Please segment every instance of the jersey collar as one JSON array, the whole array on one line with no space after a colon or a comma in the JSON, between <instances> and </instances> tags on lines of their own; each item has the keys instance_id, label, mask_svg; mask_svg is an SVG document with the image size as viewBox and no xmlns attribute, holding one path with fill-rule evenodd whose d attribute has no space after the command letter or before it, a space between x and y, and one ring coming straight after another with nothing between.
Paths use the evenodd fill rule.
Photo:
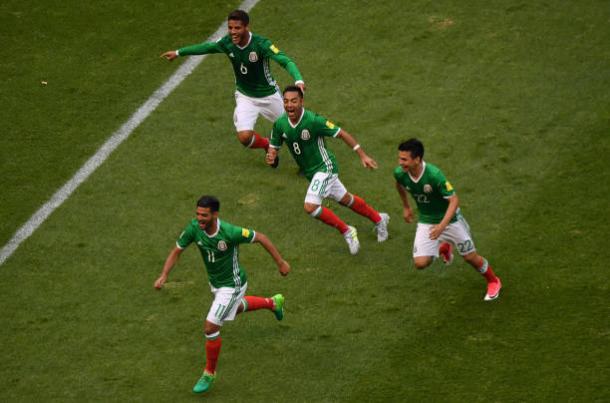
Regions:
<instances>
[{"instance_id":1,"label":"jersey collar","mask_svg":"<svg viewBox=\"0 0 610 403\"><path fill-rule=\"evenodd\" d=\"M242 47L236 44L235 46L239 48L241 50L246 49L244 48L248 47L251 42L252 38L252 32L249 32L249 38L247 44Z\"/></svg>"},{"instance_id":2,"label":"jersey collar","mask_svg":"<svg viewBox=\"0 0 610 403\"><path fill-rule=\"evenodd\" d=\"M293 125L292 122L288 116L288 121L290 125L293 129L297 127L300 123L303 117L305 112L305 108L303 108L302 111L301 115L298 120L296 124Z\"/></svg>"},{"instance_id":3,"label":"jersey collar","mask_svg":"<svg viewBox=\"0 0 610 403\"><path fill-rule=\"evenodd\" d=\"M410 172L408 172L408 174L410 178L414 183L418 183L424 174L426 168L426 164L425 161L422 161L422 169L420 174L419 177L415 178L412 176Z\"/></svg>"},{"instance_id":4,"label":"jersey collar","mask_svg":"<svg viewBox=\"0 0 610 403\"><path fill-rule=\"evenodd\" d=\"M220 228L220 219L217 218L216 222L217 228L216 232L210 236L204 229L203 232L208 238L213 238L218 235Z\"/></svg>"}]
</instances>

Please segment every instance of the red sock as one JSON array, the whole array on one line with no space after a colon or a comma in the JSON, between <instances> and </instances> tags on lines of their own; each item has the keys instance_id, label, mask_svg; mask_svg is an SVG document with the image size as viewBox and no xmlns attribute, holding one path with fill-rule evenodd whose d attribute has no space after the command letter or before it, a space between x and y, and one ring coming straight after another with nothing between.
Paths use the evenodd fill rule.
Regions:
<instances>
[{"instance_id":1,"label":"red sock","mask_svg":"<svg viewBox=\"0 0 610 403\"><path fill-rule=\"evenodd\" d=\"M328 225L336 228L343 234L348 231L348 226L336 215L329 209L325 207L320 207L321 211L318 216L314 217Z\"/></svg>"},{"instance_id":2,"label":"red sock","mask_svg":"<svg viewBox=\"0 0 610 403\"><path fill-rule=\"evenodd\" d=\"M476 269L484 276L487 282L497 281L496 280L496 276L491 266L490 266L485 258L481 257L481 262L480 267Z\"/></svg>"},{"instance_id":3,"label":"red sock","mask_svg":"<svg viewBox=\"0 0 610 403\"><path fill-rule=\"evenodd\" d=\"M245 307L244 312L262 309L267 309L272 310L274 303L272 299L268 298L253 296L245 296L245 300L247 305Z\"/></svg>"},{"instance_id":4,"label":"red sock","mask_svg":"<svg viewBox=\"0 0 610 403\"><path fill-rule=\"evenodd\" d=\"M206 362L205 371L211 374L215 374L216 366L222 343L221 337L218 337L214 339L207 339L205 344L206 356Z\"/></svg>"},{"instance_id":5,"label":"red sock","mask_svg":"<svg viewBox=\"0 0 610 403\"><path fill-rule=\"evenodd\" d=\"M267 150L269 146L269 142L268 138L263 137L258 134L258 133L254 132L253 137L249 146L247 147L254 149L261 148L265 148L263 149Z\"/></svg>"},{"instance_id":6,"label":"red sock","mask_svg":"<svg viewBox=\"0 0 610 403\"><path fill-rule=\"evenodd\" d=\"M381 221L381 218L378 212L370 206L361 198L359 196L353 195L353 199L352 204L348 207L355 212L365 217L369 218L372 222L377 223Z\"/></svg>"}]
</instances>

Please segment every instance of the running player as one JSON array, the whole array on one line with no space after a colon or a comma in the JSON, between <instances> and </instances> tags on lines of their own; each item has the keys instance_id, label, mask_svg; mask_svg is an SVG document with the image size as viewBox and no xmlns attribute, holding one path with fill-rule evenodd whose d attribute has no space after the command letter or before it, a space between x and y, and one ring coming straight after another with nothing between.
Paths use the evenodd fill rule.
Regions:
<instances>
[{"instance_id":1,"label":"running player","mask_svg":"<svg viewBox=\"0 0 610 403\"><path fill-rule=\"evenodd\" d=\"M290 266L282 257L271 241L262 233L232 225L218 219L220 203L214 196L202 196L197 203L196 216L187 226L178 239L176 245L167 257L161 274L154 284L155 288L161 289L166 281L170 272L187 246L194 242L198 247L207 270L210 286L214 299L207 315L204 328L206 340L205 346L206 354L206 364L203 374L193 388L193 392L202 393L210 389L216 377L216 365L221 347L220 330L225 321L232 321L238 313L262 309L266 309L273 312L277 320L282 320L284 315L284 298L281 293L268 298L245 295L247 287L247 277L238 259L238 246L242 243L260 243L274 259L282 276L286 276L290 271Z\"/></svg>"},{"instance_id":2,"label":"running player","mask_svg":"<svg viewBox=\"0 0 610 403\"><path fill-rule=\"evenodd\" d=\"M228 34L216 42L206 42L181 48L163 53L161 57L171 61L180 56L225 53L232 64L236 81L234 123L239 141L245 146L252 149L259 148L267 150L270 141L254 131L255 124L259 114L271 122L275 121L283 112L282 101L277 84L271 73L268 59L272 59L288 71L302 91L306 90L305 85L301 74L295 63L268 39L249 31L249 16L244 10L235 10L228 15ZM274 161L273 167L277 166L278 161Z\"/></svg>"},{"instance_id":3,"label":"running player","mask_svg":"<svg viewBox=\"0 0 610 403\"><path fill-rule=\"evenodd\" d=\"M325 145L325 137L333 137L341 139L358 154L364 168L377 169L377 163L364 152L362 148L349 133L314 112L304 109L302 89L296 86L287 86L283 93L284 108L286 112L274 124L271 137L271 141L266 160L269 165L273 163L282 144L286 143L299 168L310 182L304 204L305 211L310 215L339 230L346 240L351 254L356 255L360 246L356 229L348 225L330 210L322 205L323 199L330 198L349 208L355 212L370 219L375 225L378 242L384 242L388 237L389 214L379 213L358 196L348 192L338 177L338 167L335 156Z\"/></svg>"},{"instance_id":4,"label":"running player","mask_svg":"<svg viewBox=\"0 0 610 403\"><path fill-rule=\"evenodd\" d=\"M452 243L456 245L459 253L470 265L483 275L487 282L487 292L483 300L487 301L497 299L502 286L500 278L495 275L487 260L476 252L475 246L467 223L461 213L459 207L459 199L452 186L438 167L424 161L424 146L418 139L409 139L399 145L399 165L394 171L397 189L403 204L403 216L406 222L411 224L415 219L407 197L408 191L417 204L419 215L413 250L414 265L418 269L423 269L430 265L440 254L445 264L451 264L453 258Z\"/></svg>"}]
</instances>

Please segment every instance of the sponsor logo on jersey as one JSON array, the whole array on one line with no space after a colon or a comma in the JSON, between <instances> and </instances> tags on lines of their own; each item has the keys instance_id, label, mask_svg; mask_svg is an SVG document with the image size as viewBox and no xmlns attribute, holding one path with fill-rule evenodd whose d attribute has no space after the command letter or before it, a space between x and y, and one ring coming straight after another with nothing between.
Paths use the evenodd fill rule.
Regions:
<instances>
[{"instance_id":1,"label":"sponsor logo on jersey","mask_svg":"<svg viewBox=\"0 0 610 403\"><path fill-rule=\"evenodd\" d=\"M279 53L279 49L274 45L273 44L270 46L270 50L275 54L278 54Z\"/></svg>"},{"instance_id":2,"label":"sponsor logo on jersey","mask_svg":"<svg viewBox=\"0 0 610 403\"><path fill-rule=\"evenodd\" d=\"M432 191L432 186L429 184L425 184L423 188L424 193L431 193Z\"/></svg>"},{"instance_id":3,"label":"sponsor logo on jersey","mask_svg":"<svg viewBox=\"0 0 610 403\"><path fill-rule=\"evenodd\" d=\"M282 136L282 138L287 139L288 138L286 133L283 133Z\"/></svg>"},{"instance_id":4,"label":"sponsor logo on jersey","mask_svg":"<svg viewBox=\"0 0 610 403\"><path fill-rule=\"evenodd\" d=\"M203 246L203 242L201 241L197 241L197 243L199 246Z\"/></svg>"},{"instance_id":5,"label":"sponsor logo on jersey","mask_svg":"<svg viewBox=\"0 0 610 403\"><path fill-rule=\"evenodd\" d=\"M230 51L229 56L229 57L234 58L235 57L232 51L231 53Z\"/></svg>"},{"instance_id":6,"label":"sponsor logo on jersey","mask_svg":"<svg viewBox=\"0 0 610 403\"><path fill-rule=\"evenodd\" d=\"M301 133L301 139L305 141L310 139L311 137L310 133L307 129L303 129Z\"/></svg>"},{"instance_id":7,"label":"sponsor logo on jersey","mask_svg":"<svg viewBox=\"0 0 610 403\"><path fill-rule=\"evenodd\" d=\"M245 228L242 228L242 237L247 238L250 236L250 230Z\"/></svg>"},{"instance_id":8,"label":"sponsor logo on jersey","mask_svg":"<svg viewBox=\"0 0 610 403\"><path fill-rule=\"evenodd\" d=\"M226 251L227 249L227 245L225 241L224 240L220 240L217 245L218 250L222 251Z\"/></svg>"},{"instance_id":9,"label":"sponsor logo on jersey","mask_svg":"<svg viewBox=\"0 0 610 403\"><path fill-rule=\"evenodd\" d=\"M327 120L326 122L326 126L330 129L334 129L335 128L335 124L330 121Z\"/></svg>"},{"instance_id":10,"label":"sponsor logo on jersey","mask_svg":"<svg viewBox=\"0 0 610 403\"><path fill-rule=\"evenodd\" d=\"M450 192L454 190L452 186L449 181L446 181L445 184L446 189L449 193Z\"/></svg>"},{"instance_id":11,"label":"sponsor logo on jersey","mask_svg":"<svg viewBox=\"0 0 610 403\"><path fill-rule=\"evenodd\" d=\"M249 61L253 63L258 61L258 56L256 52L253 51L249 53Z\"/></svg>"}]
</instances>

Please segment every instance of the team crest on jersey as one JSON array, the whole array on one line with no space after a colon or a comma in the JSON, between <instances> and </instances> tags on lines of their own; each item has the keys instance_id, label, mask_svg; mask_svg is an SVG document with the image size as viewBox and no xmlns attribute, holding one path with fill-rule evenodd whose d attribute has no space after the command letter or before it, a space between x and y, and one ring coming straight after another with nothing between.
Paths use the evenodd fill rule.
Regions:
<instances>
[{"instance_id":1,"label":"team crest on jersey","mask_svg":"<svg viewBox=\"0 0 610 403\"><path fill-rule=\"evenodd\" d=\"M301 133L301 139L305 141L310 139L311 137L310 133L307 129L303 129Z\"/></svg>"},{"instance_id":2,"label":"team crest on jersey","mask_svg":"<svg viewBox=\"0 0 610 403\"><path fill-rule=\"evenodd\" d=\"M227 249L227 245L225 241L223 240L222 240L218 242L217 246L218 250L222 251L226 251Z\"/></svg>"},{"instance_id":3,"label":"team crest on jersey","mask_svg":"<svg viewBox=\"0 0 610 403\"><path fill-rule=\"evenodd\" d=\"M423 188L424 193L431 193L432 191L432 186L429 184L425 184Z\"/></svg>"},{"instance_id":4,"label":"team crest on jersey","mask_svg":"<svg viewBox=\"0 0 610 403\"><path fill-rule=\"evenodd\" d=\"M256 52L253 51L249 53L249 61L253 63L258 61L258 56Z\"/></svg>"}]
</instances>

